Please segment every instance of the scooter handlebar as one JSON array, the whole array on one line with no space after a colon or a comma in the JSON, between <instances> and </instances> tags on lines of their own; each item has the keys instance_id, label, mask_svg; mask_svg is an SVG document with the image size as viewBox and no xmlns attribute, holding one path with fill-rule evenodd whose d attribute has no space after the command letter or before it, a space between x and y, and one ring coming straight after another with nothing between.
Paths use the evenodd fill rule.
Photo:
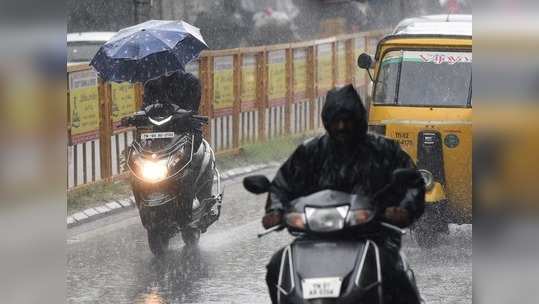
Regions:
<instances>
[{"instance_id":1,"label":"scooter handlebar","mask_svg":"<svg viewBox=\"0 0 539 304\"><path fill-rule=\"evenodd\" d=\"M275 232L285 228L285 227L282 223L281 225L277 225L273 227L268 229L261 233L256 236L259 238L261 238L273 232Z\"/></svg>"},{"instance_id":2,"label":"scooter handlebar","mask_svg":"<svg viewBox=\"0 0 539 304\"><path fill-rule=\"evenodd\" d=\"M380 222L380 225L383 227L396 232L402 235L404 235L406 234L406 230L400 228L396 226L386 222Z\"/></svg>"},{"instance_id":3,"label":"scooter handlebar","mask_svg":"<svg viewBox=\"0 0 539 304\"><path fill-rule=\"evenodd\" d=\"M138 126L147 123L147 117L143 114L139 112L138 112L134 114L134 115L122 118L120 123L122 127Z\"/></svg>"}]
</instances>

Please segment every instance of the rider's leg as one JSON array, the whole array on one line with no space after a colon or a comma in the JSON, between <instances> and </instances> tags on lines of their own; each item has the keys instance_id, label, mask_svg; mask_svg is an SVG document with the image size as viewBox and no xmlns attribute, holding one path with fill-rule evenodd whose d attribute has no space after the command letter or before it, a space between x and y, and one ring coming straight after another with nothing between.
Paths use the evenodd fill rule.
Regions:
<instances>
[{"instance_id":1,"label":"rider's leg","mask_svg":"<svg viewBox=\"0 0 539 304\"><path fill-rule=\"evenodd\" d=\"M196 197L199 205L198 208L204 208L194 212L204 212L205 215L203 216L200 228L203 233L207 231L205 230L216 220L207 217L208 213L216 202L216 199L212 196L213 180L213 172L210 174L204 174L199 183L200 185L197 190Z\"/></svg>"},{"instance_id":2,"label":"rider's leg","mask_svg":"<svg viewBox=\"0 0 539 304\"><path fill-rule=\"evenodd\" d=\"M284 248L276 252L272 257L266 267L267 268L266 281L268 288L271 300L273 304L277 304L277 294L278 290L277 287L279 276L280 267L282 255L284 250Z\"/></svg>"},{"instance_id":3,"label":"rider's leg","mask_svg":"<svg viewBox=\"0 0 539 304\"><path fill-rule=\"evenodd\" d=\"M201 178L197 189L196 197L199 201L202 204L204 200L212 197L213 177L213 172L209 171L205 172Z\"/></svg>"},{"instance_id":4,"label":"rider's leg","mask_svg":"<svg viewBox=\"0 0 539 304\"><path fill-rule=\"evenodd\" d=\"M202 205L204 200L212 197L212 192L214 177L215 160L211 158L208 158L209 151L205 151L206 155L202 158L209 161L207 162L202 159L198 166L198 170L202 170L205 172L200 173L200 177L198 177L198 181L196 186L197 188L196 193L196 197Z\"/></svg>"},{"instance_id":5,"label":"rider's leg","mask_svg":"<svg viewBox=\"0 0 539 304\"><path fill-rule=\"evenodd\" d=\"M407 277L412 289L414 290L420 300L421 304L423 300L420 294L417 284L414 271L413 270L408 263L406 258L402 252L400 252L400 259L402 267Z\"/></svg>"},{"instance_id":6,"label":"rider's leg","mask_svg":"<svg viewBox=\"0 0 539 304\"><path fill-rule=\"evenodd\" d=\"M385 295L392 297L391 303L419 304L420 300L419 293L414 281L411 278L406 271L400 252L401 242L401 237L396 235L392 235L386 237L378 242L380 249L382 264L382 272Z\"/></svg>"}]
</instances>

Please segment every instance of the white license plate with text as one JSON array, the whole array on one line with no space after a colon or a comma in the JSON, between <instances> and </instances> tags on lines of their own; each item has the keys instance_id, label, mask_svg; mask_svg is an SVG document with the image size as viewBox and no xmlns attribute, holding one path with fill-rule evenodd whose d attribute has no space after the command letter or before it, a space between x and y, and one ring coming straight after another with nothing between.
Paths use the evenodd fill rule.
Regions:
<instances>
[{"instance_id":1,"label":"white license plate with text","mask_svg":"<svg viewBox=\"0 0 539 304\"><path fill-rule=\"evenodd\" d=\"M173 138L174 138L175 134L174 132L154 132L152 133L143 133L141 134L141 138L142 140L151 139Z\"/></svg>"},{"instance_id":2,"label":"white license plate with text","mask_svg":"<svg viewBox=\"0 0 539 304\"><path fill-rule=\"evenodd\" d=\"M318 278L306 279L302 280L302 284L303 296L304 299L329 298L335 298L339 297L341 288L342 282L341 278L334 277L332 278Z\"/></svg>"}]
</instances>

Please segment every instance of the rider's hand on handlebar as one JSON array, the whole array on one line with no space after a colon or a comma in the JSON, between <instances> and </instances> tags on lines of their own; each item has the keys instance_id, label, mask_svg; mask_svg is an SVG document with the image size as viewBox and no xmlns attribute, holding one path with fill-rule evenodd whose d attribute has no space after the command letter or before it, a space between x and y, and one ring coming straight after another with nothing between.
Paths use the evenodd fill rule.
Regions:
<instances>
[{"instance_id":1,"label":"rider's hand on handlebar","mask_svg":"<svg viewBox=\"0 0 539 304\"><path fill-rule=\"evenodd\" d=\"M265 229L268 229L281 224L282 223L283 215L281 211L277 210L272 210L267 213L266 213L262 219L262 224Z\"/></svg>"},{"instance_id":2,"label":"rider's hand on handlebar","mask_svg":"<svg viewBox=\"0 0 539 304\"><path fill-rule=\"evenodd\" d=\"M130 117L123 117L121 120L120 124L122 127L126 127L130 126Z\"/></svg>"},{"instance_id":3,"label":"rider's hand on handlebar","mask_svg":"<svg viewBox=\"0 0 539 304\"><path fill-rule=\"evenodd\" d=\"M405 208L397 207L389 207L385 209L384 216L388 222L401 228L407 227L410 223L410 217L409 212Z\"/></svg>"}]
</instances>

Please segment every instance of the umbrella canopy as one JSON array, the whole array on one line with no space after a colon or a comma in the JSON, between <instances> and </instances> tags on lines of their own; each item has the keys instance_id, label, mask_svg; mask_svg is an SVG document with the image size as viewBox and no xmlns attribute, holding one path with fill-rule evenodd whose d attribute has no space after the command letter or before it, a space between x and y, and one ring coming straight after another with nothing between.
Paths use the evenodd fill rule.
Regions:
<instances>
[{"instance_id":1,"label":"umbrella canopy","mask_svg":"<svg viewBox=\"0 0 539 304\"><path fill-rule=\"evenodd\" d=\"M134 82L142 82L180 70L184 71L187 64L198 57L201 51L208 48L199 29L183 21L150 20L146 22L130 27L121 30L100 48L90 63L97 71L100 77L107 81L121 82L125 81Z\"/></svg>"}]
</instances>

